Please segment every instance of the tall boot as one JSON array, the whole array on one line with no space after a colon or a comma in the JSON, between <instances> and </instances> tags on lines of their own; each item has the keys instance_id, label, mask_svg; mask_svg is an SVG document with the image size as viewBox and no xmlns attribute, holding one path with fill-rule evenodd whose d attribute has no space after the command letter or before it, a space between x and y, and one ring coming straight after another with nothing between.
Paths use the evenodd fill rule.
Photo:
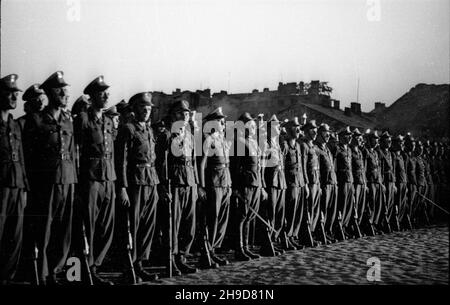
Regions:
<instances>
[{"instance_id":1,"label":"tall boot","mask_svg":"<svg viewBox=\"0 0 450 305\"><path fill-rule=\"evenodd\" d=\"M245 254L252 259L257 259L261 257L259 255L254 253L251 251L250 251L248 243L249 237L249 227L250 223L249 222L245 222L243 225L243 249Z\"/></svg>"},{"instance_id":2,"label":"tall boot","mask_svg":"<svg viewBox=\"0 0 450 305\"><path fill-rule=\"evenodd\" d=\"M238 227L238 237L235 252L235 259L239 261L249 261L251 258L246 254L244 250L244 246L243 241L244 239L243 234L244 236L243 227L243 221L240 221Z\"/></svg>"}]
</instances>

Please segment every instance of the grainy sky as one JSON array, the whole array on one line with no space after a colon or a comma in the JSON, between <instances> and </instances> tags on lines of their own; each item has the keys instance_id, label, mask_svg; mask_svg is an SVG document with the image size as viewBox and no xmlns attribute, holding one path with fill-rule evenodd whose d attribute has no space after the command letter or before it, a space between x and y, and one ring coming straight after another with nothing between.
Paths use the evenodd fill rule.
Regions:
<instances>
[{"instance_id":1,"label":"grainy sky","mask_svg":"<svg viewBox=\"0 0 450 305\"><path fill-rule=\"evenodd\" d=\"M358 76L360 80L359 100L365 111L372 110L374 101L382 101L390 104L418 83L449 83L450 49L450 0L306 0L302 1L248 0L160 0L1 0L1 76L11 73L19 73L19 86L24 89L33 83L43 81L54 71L62 69L69 84L72 103L92 79L101 74L111 86L111 105L140 91L153 90L170 93L177 88L191 90L211 88L212 92L227 90L232 93L249 92L253 89L276 88L279 81L294 82L316 80L328 81L330 86L334 88L333 97L341 100L341 108L356 100Z\"/></svg>"}]
</instances>

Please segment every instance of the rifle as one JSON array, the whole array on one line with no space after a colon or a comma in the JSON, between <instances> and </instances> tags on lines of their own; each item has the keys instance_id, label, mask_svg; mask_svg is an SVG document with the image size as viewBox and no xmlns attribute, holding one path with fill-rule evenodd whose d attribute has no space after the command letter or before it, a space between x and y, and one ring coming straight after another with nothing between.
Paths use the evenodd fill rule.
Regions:
<instances>
[{"instance_id":1,"label":"rifle","mask_svg":"<svg viewBox=\"0 0 450 305\"><path fill-rule=\"evenodd\" d=\"M354 218L354 223L358 239L359 238L363 237L362 236L361 231L359 226L358 215L356 206L355 204L353 208L354 210L354 215L353 220Z\"/></svg>"},{"instance_id":2,"label":"rifle","mask_svg":"<svg viewBox=\"0 0 450 305\"><path fill-rule=\"evenodd\" d=\"M90 268L89 267L89 245L88 240L86 235L86 231L85 226L83 221L82 226L82 232L84 244L83 251L84 261L87 272L89 283L89 285L94 285Z\"/></svg>"},{"instance_id":3,"label":"rifle","mask_svg":"<svg viewBox=\"0 0 450 305\"><path fill-rule=\"evenodd\" d=\"M389 234L390 233L392 232L391 228L387 214L388 214L386 209L386 212L384 214L384 219L386 223L386 227Z\"/></svg>"},{"instance_id":4,"label":"rifle","mask_svg":"<svg viewBox=\"0 0 450 305\"><path fill-rule=\"evenodd\" d=\"M133 282L133 284L136 284L137 282L136 274L134 268L133 260L132 258L133 242L130 227L130 220L129 213L127 210L126 214L127 228L127 235L128 239L127 244L127 255Z\"/></svg>"},{"instance_id":5,"label":"rifle","mask_svg":"<svg viewBox=\"0 0 450 305\"><path fill-rule=\"evenodd\" d=\"M399 231L401 230L400 225L399 218L398 205L395 205L395 219L398 232Z\"/></svg>"},{"instance_id":6,"label":"rifle","mask_svg":"<svg viewBox=\"0 0 450 305\"><path fill-rule=\"evenodd\" d=\"M338 214L338 223L339 229L342 239L342 240L346 240L345 233L344 235L343 225L342 220L343 222L342 215L341 211L339 211Z\"/></svg>"},{"instance_id":7,"label":"rifle","mask_svg":"<svg viewBox=\"0 0 450 305\"><path fill-rule=\"evenodd\" d=\"M406 218L407 216L407 222L410 230L414 229L413 228L410 217L407 213Z\"/></svg>"},{"instance_id":8,"label":"rifle","mask_svg":"<svg viewBox=\"0 0 450 305\"><path fill-rule=\"evenodd\" d=\"M269 242L269 243L271 254L275 255L275 249L272 242L271 235L275 232L277 236L278 234L278 232L267 222L250 206L249 207L249 208L261 222L265 225L266 233L266 237Z\"/></svg>"},{"instance_id":9,"label":"rifle","mask_svg":"<svg viewBox=\"0 0 450 305\"><path fill-rule=\"evenodd\" d=\"M172 243L173 245L172 234L173 229L172 226L172 201L170 195L171 189L171 185L168 172L169 172L168 167L168 151L165 151L165 175L167 183L167 191L168 193L166 198L165 199L167 205L168 217L168 247L167 251L168 251L167 255L168 253L167 267L166 265L168 277L171 278L173 275L173 271L172 248Z\"/></svg>"},{"instance_id":10,"label":"rifle","mask_svg":"<svg viewBox=\"0 0 450 305\"><path fill-rule=\"evenodd\" d=\"M34 269L35 284L38 286L40 285L39 275L38 268L38 263L37 263L39 251L35 242L34 245L33 258L32 256Z\"/></svg>"},{"instance_id":11,"label":"rifle","mask_svg":"<svg viewBox=\"0 0 450 305\"><path fill-rule=\"evenodd\" d=\"M312 236L311 227L311 216L309 211L306 211L307 217L307 229L308 237L310 242L310 246L313 247L314 245L314 241Z\"/></svg>"},{"instance_id":12,"label":"rifle","mask_svg":"<svg viewBox=\"0 0 450 305\"><path fill-rule=\"evenodd\" d=\"M325 246L328 242L327 241L327 239L325 231L325 218L323 213L321 210L321 220L320 218L321 230L323 243Z\"/></svg>"}]
</instances>

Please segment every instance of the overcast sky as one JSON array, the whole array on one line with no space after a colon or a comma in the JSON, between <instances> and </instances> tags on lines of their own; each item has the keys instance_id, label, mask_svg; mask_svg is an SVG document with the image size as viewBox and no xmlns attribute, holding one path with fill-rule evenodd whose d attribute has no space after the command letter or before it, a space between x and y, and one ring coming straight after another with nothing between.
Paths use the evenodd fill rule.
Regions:
<instances>
[{"instance_id":1,"label":"overcast sky","mask_svg":"<svg viewBox=\"0 0 450 305\"><path fill-rule=\"evenodd\" d=\"M98 75L103 74L106 82L111 85L111 103L115 104L122 98L128 99L132 94L143 91L162 91L170 93L177 88L191 90L211 88L213 92L227 90L232 93L240 93L267 87L274 91L279 81L294 82L316 80L327 81L334 90L332 97L341 100L341 108L356 100L358 76L360 80L359 100L365 111L372 110L374 102L381 101L390 104L418 83L449 83L450 49L449 0L356 0L300 1L200 0L194 1L104 0L1 0L1 76L16 72L19 76L19 86L24 89L33 83L43 81L55 70L64 70L66 82L70 83L71 103L81 94L84 87Z\"/></svg>"}]
</instances>

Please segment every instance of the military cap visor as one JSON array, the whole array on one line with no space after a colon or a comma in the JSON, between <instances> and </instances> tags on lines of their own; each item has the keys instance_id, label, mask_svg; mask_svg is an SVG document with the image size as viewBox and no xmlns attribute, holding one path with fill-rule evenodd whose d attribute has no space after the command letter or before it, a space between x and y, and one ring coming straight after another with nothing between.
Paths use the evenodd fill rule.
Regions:
<instances>
[{"instance_id":1,"label":"military cap visor","mask_svg":"<svg viewBox=\"0 0 450 305\"><path fill-rule=\"evenodd\" d=\"M60 88L65 87L70 85L66 83L63 77L63 75L64 75L62 71L57 71L51 75L43 82L39 88L45 90L45 89L54 88Z\"/></svg>"},{"instance_id":2,"label":"military cap visor","mask_svg":"<svg viewBox=\"0 0 450 305\"><path fill-rule=\"evenodd\" d=\"M350 127L348 127L341 129L338 133L338 135L343 136L349 136L353 134L353 133L350 129Z\"/></svg>"},{"instance_id":3,"label":"military cap visor","mask_svg":"<svg viewBox=\"0 0 450 305\"><path fill-rule=\"evenodd\" d=\"M4 90L15 92L19 91L22 92L22 90L17 87L17 83L18 75L16 74L10 74L0 79L0 88Z\"/></svg>"},{"instance_id":4,"label":"military cap visor","mask_svg":"<svg viewBox=\"0 0 450 305\"><path fill-rule=\"evenodd\" d=\"M171 110L172 113L186 112L190 112L189 105L188 101L184 100L180 100L182 101L178 101L173 104Z\"/></svg>"},{"instance_id":5,"label":"military cap visor","mask_svg":"<svg viewBox=\"0 0 450 305\"><path fill-rule=\"evenodd\" d=\"M42 95L46 93L41 89L39 88L40 86L40 84L33 84L33 85L26 89L22 97L22 100L27 101L29 101Z\"/></svg>"},{"instance_id":6,"label":"military cap visor","mask_svg":"<svg viewBox=\"0 0 450 305\"><path fill-rule=\"evenodd\" d=\"M331 129L329 125L327 124L321 124L318 129L318 132L331 132Z\"/></svg>"},{"instance_id":7,"label":"military cap visor","mask_svg":"<svg viewBox=\"0 0 450 305\"><path fill-rule=\"evenodd\" d=\"M318 127L315 120L311 120L307 122L302 128L302 130L306 131L311 129L315 129L318 128Z\"/></svg>"},{"instance_id":8,"label":"military cap visor","mask_svg":"<svg viewBox=\"0 0 450 305\"><path fill-rule=\"evenodd\" d=\"M152 100L152 96L150 92L144 92L133 95L131 98L130 97L129 104L132 108L133 107L141 105L147 106L151 106L153 107L154 105L151 100Z\"/></svg>"},{"instance_id":9,"label":"military cap visor","mask_svg":"<svg viewBox=\"0 0 450 305\"><path fill-rule=\"evenodd\" d=\"M203 120L204 121L218 120L221 119L228 117L222 113L222 107L219 107L213 111L206 116Z\"/></svg>"},{"instance_id":10,"label":"military cap visor","mask_svg":"<svg viewBox=\"0 0 450 305\"><path fill-rule=\"evenodd\" d=\"M255 119L249 114L251 113L246 112L242 114L238 119L238 121L242 121L245 124L250 121L252 121Z\"/></svg>"},{"instance_id":11,"label":"military cap visor","mask_svg":"<svg viewBox=\"0 0 450 305\"><path fill-rule=\"evenodd\" d=\"M96 92L100 92L104 91L110 87L110 86L105 83L104 78L103 76L100 76L96 78L90 83L86 86L83 92L85 94L91 94Z\"/></svg>"},{"instance_id":12,"label":"military cap visor","mask_svg":"<svg viewBox=\"0 0 450 305\"><path fill-rule=\"evenodd\" d=\"M353 130L353 136L355 137L362 136L362 133L358 130L360 129L356 128Z\"/></svg>"}]
</instances>

